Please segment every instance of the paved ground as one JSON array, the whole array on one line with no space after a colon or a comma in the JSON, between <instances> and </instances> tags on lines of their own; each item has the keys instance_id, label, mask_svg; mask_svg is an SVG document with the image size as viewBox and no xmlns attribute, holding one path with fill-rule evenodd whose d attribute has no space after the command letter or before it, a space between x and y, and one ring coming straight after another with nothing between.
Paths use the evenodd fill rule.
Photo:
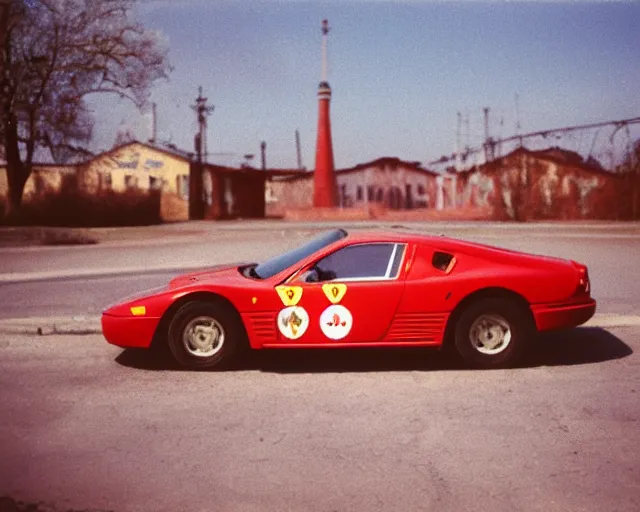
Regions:
<instances>
[{"instance_id":1,"label":"paved ground","mask_svg":"<svg viewBox=\"0 0 640 512\"><path fill-rule=\"evenodd\" d=\"M162 511L335 511L350 510L545 511L597 511L636 512L640 507L640 328L611 330L583 329L544 338L522 368L505 371L467 371L431 352L409 350L269 352L245 361L235 372L167 372L161 363L147 360L147 353L125 351L106 345L99 336L51 337L0 337L0 440L0 495L32 504L40 502L40 510Z\"/></svg>"},{"instance_id":2,"label":"paved ground","mask_svg":"<svg viewBox=\"0 0 640 512\"><path fill-rule=\"evenodd\" d=\"M17 510L12 500L24 500L18 510L41 511L187 511L336 510L567 511L640 510L640 355L640 291L634 265L640 260L640 226L633 224L526 225L446 224L411 224L413 230L451 235L516 249L576 259L589 265L600 314L614 321L594 323L609 328L585 328L544 337L522 368L505 371L466 371L435 353L415 350L267 352L255 355L230 372L181 372L160 361L149 361L147 352L123 351L106 344L101 336L27 336L0 334L0 512ZM292 247L330 225L263 222L177 225L143 229L100 231L101 243L95 246L0 248L0 318L63 316L59 321L82 332L83 320L124 295L160 284L180 271L230 261L261 259ZM361 230L362 223L344 225Z\"/></svg>"},{"instance_id":3,"label":"paved ground","mask_svg":"<svg viewBox=\"0 0 640 512\"><path fill-rule=\"evenodd\" d=\"M113 304L130 295L166 284L173 277L180 271L173 272L161 272L136 276L126 275L105 276L93 278L71 278L59 279L55 278L45 281L13 283L0 283L0 320L5 319L31 317L49 317L99 315L108 305Z\"/></svg>"},{"instance_id":4,"label":"paved ground","mask_svg":"<svg viewBox=\"0 0 640 512\"><path fill-rule=\"evenodd\" d=\"M99 245L50 247L18 247L0 248L0 269L2 280L19 279L25 274L62 272L71 270L93 272L160 269L169 269L212 264L220 260L261 257L279 252L284 247L293 247L306 238L331 227L340 226L349 229L395 228L493 242L510 241L516 245L529 240L542 244L542 250L552 249L556 242L574 245L583 238L606 241L640 240L640 223L562 224L434 223L405 223L401 225L376 223L301 223L264 221L260 222L200 223L146 227L94 230L102 241Z\"/></svg>"}]
</instances>

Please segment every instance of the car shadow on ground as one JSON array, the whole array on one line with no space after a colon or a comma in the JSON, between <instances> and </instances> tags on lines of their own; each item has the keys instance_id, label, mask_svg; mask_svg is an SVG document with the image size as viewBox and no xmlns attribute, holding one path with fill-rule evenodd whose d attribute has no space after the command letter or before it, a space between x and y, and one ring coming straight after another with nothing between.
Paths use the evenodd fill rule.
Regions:
<instances>
[{"instance_id":1,"label":"car shadow on ground","mask_svg":"<svg viewBox=\"0 0 640 512\"><path fill-rule=\"evenodd\" d=\"M255 351L240 358L229 371L254 370L277 373L352 372L413 371L464 370L465 366L458 358L442 351L418 347L405 348L304 349L286 349ZM625 343L603 328L577 328L572 330L541 334L535 340L527 354L518 365L518 369L545 366L566 366L599 363L629 356L634 351ZM172 362L168 356L145 350L125 350L116 357L116 362L124 366L137 369L155 371L185 371Z\"/></svg>"}]
</instances>

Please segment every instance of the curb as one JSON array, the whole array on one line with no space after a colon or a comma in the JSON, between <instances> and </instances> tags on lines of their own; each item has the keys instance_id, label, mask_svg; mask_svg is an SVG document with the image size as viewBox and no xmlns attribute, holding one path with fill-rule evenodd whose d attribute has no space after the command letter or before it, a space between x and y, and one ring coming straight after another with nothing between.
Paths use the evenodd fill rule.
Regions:
<instances>
[{"instance_id":1,"label":"curb","mask_svg":"<svg viewBox=\"0 0 640 512\"><path fill-rule=\"evenodd\" d=\"M584 327L600 327L604 328L609 327L633 327L640 326L640 315L636 315L630 314L626 315L618 314L597 314L591 319L581 326Z\"/></svg>"},{"instance_id":2,"label":"curb","mask_svg":"<svg viewBox=\"0 0 640 512\"><path fill-rule=\"evenodd\" d=\"M102 334L101 321L101 316L76 316L72 317L51 317L12 319L0 320L0 334L25 335L79 335ZM580 327L593 328L635 327L640 326L640 315L630 315L598 314Z\"/></svg>"},{"instance_id":3,"label":"curb","mask_svg":"<svg viewBox=\"0 0 640 512\"><path fill-rule=\"evenodd\" d=\"M74 317L63 317L29 318L0 320L0 334L27 335L77 335L102 334L100 316L76 316Z\"/></svg>"}]
</instances>

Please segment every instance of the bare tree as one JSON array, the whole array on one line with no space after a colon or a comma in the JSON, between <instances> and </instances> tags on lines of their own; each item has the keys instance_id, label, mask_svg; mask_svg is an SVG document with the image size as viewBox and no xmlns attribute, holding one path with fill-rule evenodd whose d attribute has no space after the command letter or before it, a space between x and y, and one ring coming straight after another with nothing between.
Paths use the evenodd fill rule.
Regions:
<instances>
[{"instance_id":1,"label":"bare tree","mask_svg":"<svg viewBox=\"0 0 640 512\"><path fill-rule=\"evenodd\" d=\"M89 94L110 93L129 98L140 108L147 102L152 83L168 75L167 47L160 34L146 29L133 19L133 0L0 0L2 7L0 14L0 64L1 102L0 147L7 162L8 202L9 211L15 212L20 207L25 184L32 170L34 152L37 147L48 148L57 161L64 162L91 139L93 120L85 101Z\"/></svg>"}]
</instances>

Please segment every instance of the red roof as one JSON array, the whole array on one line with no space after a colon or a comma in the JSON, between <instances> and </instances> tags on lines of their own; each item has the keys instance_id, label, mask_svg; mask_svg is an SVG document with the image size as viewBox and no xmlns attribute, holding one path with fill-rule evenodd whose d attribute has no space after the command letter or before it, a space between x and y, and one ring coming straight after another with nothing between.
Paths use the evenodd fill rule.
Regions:
<instances>
[{"instance_id":1,"label":"red roof","mask_svg":"<svg viewBox=\"0 0 640 512\"><path fill-rule=\"evenodd\" d=\"M405 161L396 157L381 157L369 162L358 164L352 167L343 169L337 169L336 172L352 172L376 166L385 165L393 165L400 166L421 172L430 174L436 176L437 173L422 167L420 162L416 161Z\"/></svg>"},{"instance_id":2,"label":"red roof","mask_svg":"<svg viewBox=\"0 0 640 512\"><path fill-rule=\"evenodd\" d=\"M577 153L556 147L542 150L530 150L524 147L520 147L503 156L481 165L455 173L459 175L468 175L484 169L489 170L494 170L501 165L501 162L508 158L520 155L528 155L532 157L561 165L577 167L587 172L599 174L607 176L615 176L615 174L601 167L589 162L585 162L581 156Z\"/></svg>"}]
</instances>

